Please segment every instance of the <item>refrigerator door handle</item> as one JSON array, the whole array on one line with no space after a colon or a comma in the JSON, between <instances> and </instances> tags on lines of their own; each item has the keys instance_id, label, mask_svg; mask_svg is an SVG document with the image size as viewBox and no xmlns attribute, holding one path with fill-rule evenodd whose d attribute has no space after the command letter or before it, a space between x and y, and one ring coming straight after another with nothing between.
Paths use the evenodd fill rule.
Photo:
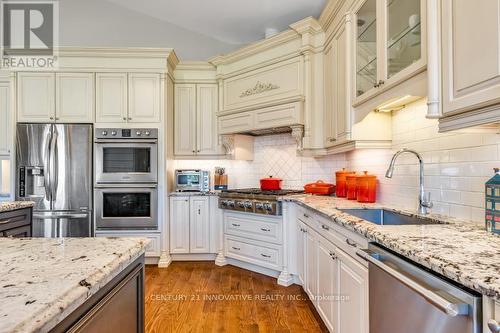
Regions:
<instances>
[{"instance_id":1,"label":"refrigerator door handle","mask_svg":"<svg viewBox=\"0 0 500 333\"><path fill-rule=\"evenodd\" d=\"M44 151L43 163L44 181L45 197L47 201L52 201L52 187L51 182L50 163L51 149L50 149L52 138L51 132L50 134L49 132L49 137L45 144Z\"/></svg>"},{"instance_id":2,"label":"refrigerator door handle","mask_svg":"<svg viewBox=\"0 0 500 333\"><path fill-rule=\"evenodd\" d=\"M56 201L58 181L58 170L57 165L58 161L57 146L57 141L58 135L56 130L54 127L54 131L52 135L50 146L50 167L51 189L51 193L52 201Z\"/></svg>"}]
</instances>

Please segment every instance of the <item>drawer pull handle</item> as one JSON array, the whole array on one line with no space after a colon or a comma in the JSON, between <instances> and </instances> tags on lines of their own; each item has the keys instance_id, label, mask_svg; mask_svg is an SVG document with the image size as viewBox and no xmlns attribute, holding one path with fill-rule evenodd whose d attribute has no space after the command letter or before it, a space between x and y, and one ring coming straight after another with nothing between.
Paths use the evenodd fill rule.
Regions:
<instances>
[{"instance_id":1,"label":"drawer pull handle","mask_svg":"<svg viewBox=\"0 0 500 333\"><path fill-rule=\"evenodd\" d=\"M353 241L347 238L346 241L347 244L354 247L358 247L357 246L356 242Z\"/></svg>"},{"instance_id":2,"label":"drawer pull handle","mask_svg":"<svg viewBox=\"0 0 500 333\"><path fill-rule=\"evenodd\" d=\"M232 223L232 226L236 227L240 227L240 224L238 224Z\"/></svg>"},{"instance_id":3,"label":"drawer pull handle","mask_svg":"<svg viewBox=\"0 0 500 333\"><path fill-rule=\"evenodd\" d=\"M303 215L305 218L309 218L310 216L308 214L304 213Z\"/></svg>"},{"instance_id":4,"label":"drawer pull handle","mask_svg":"<svg viewBox=\"0 0 500 333\"><path fill-rule=\"evenodd\" d=\"M232 249L239 251L242 250L240 248L236 247L232 247Z\"/></svg>"},{"instance_id":5,"label":"drawer pull handle","mask_svg":"<svg viewBox=\"0 0 500 333\"><path fill-rule=\"evenodd\" d=\"M327 225L322 225L322 229L326 230L330 230L330 227L326 226Z\"/></svg>"},{"instance_id":6,"label":"drawer pull handle","mask_svg":"<svg viewBox=\"0 0 500 333\"><path fill-rule=\"evenodd\" d=\"M329 254L332 259L335 260L337 259L337 256L336 255L332 250Z\"/></svg>"},{"instance_id":7,"label":"drawer pull handle","mask_svg":"<svg viewBox=\"0 0 500 333\"><path fill-rule=\"evenodd\" d=\"M266 232L270 232L271 230L272 229L261 228L262 231Z\"/></svg>"},{"instance_id":8,"label":"drawer pull handle","mask_svg":"<svg viewBox=\"0 0 500 333\"><path fill-rule=\"evenodd\" d=\"M0 221L0 224L6 224L12 222L12 219L8 219Z\"/></svg>"},{"instance_id":9,"label":"drawer pull handle","mask_svg":"<svg viewBox=\"0 0 500 333\"><path fill-rule=\"evenodd\" d=\"M269 255L261 254L261 256L267 258L271 258L271 256Z\"/></svg>"}]
</instances>

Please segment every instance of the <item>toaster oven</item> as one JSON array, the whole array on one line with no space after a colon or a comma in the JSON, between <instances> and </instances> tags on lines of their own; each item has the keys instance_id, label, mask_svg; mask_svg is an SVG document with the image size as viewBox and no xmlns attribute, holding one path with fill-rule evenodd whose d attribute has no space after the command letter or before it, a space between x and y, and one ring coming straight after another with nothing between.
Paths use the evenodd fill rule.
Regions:
<instances>
[{"instance_id":1,"label":"toaster oven","mask_svg":"<svg viewBox=\"0 0 500 333\"><path fill-rule=\"evenodd\" d=\"M210 176L209 171L198 170L196 169L189 170L175 170L175 190L178 192L208 192L210 189Z\"/></svg>"}]
</instances>

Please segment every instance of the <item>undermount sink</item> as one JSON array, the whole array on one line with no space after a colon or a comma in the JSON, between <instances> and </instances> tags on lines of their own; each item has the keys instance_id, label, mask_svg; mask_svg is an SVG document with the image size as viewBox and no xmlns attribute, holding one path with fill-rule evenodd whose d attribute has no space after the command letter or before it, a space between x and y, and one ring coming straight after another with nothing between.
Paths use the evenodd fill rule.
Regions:
<instances>
[{"instance_id":1,"label":"undermount sink","mask_svg":"<svg viewBox=\"0 0 500 333\"><path fill-rule=\"evenodd\" d=\"M358 208L354 209L338 209L341 211L350 215L355 216L362 219L373 223L379 225L422 225L443 224L445 223L423 217L406 215L401 213L394 212L389 210L381 209Z\"/></svg>"}]
</instances>

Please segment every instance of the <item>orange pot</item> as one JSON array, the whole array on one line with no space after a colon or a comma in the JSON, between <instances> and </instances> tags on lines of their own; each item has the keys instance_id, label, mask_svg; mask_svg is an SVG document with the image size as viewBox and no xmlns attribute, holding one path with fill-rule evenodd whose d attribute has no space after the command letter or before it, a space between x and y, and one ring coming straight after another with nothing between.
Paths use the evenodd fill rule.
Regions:
<instances>
[{"instance_id":1,"label":"orange pot","mask_svg":"<svg viewBox=\"0 0 500 333\"><path fill-rule=\"evenodd\" d=\"M325 183L321 180L318 180L318 181L314 183L306 184L304 187L305 193L307 193L319 195L330 195L334 193L335 191L335 185L327 183Z\"/></svg>"},{"instance_id":2,"label":"orange pot","mask_svg":"<svg viewBox=\"0 0 500 333\"><path fill-rule=\"evenodd\" d=\"M348 200L356 200L357 198L357 180L358 176L354 174L353 174L346 176L346 190L347 194L346 195Z\"/></svg>"},{"instance_id":3,"label":"orange pot","mask_svg":"<svg viewBox=\"0 0 500 333\"><path fill-rule=\"evenodd\" d=\"M369 175L367 171L364 171L364 174L359 176L357 179L357 201L364 203L372 203L376 202L377 177L374 175Z\"/></svg>"},{"instance_id":4,"label":"orange pot","mask_svg":"<svg viewBox=\"0 0 500 333\"><path fill-rule=\"evenodd\" d=\"M338 171L335 173L336 177L336 196L339 197L345 197L347 196L346 177L349 175L355 174L355 172L351 171L347 171L344 167L342 170Z\"/></svg>"}]
</instances>

